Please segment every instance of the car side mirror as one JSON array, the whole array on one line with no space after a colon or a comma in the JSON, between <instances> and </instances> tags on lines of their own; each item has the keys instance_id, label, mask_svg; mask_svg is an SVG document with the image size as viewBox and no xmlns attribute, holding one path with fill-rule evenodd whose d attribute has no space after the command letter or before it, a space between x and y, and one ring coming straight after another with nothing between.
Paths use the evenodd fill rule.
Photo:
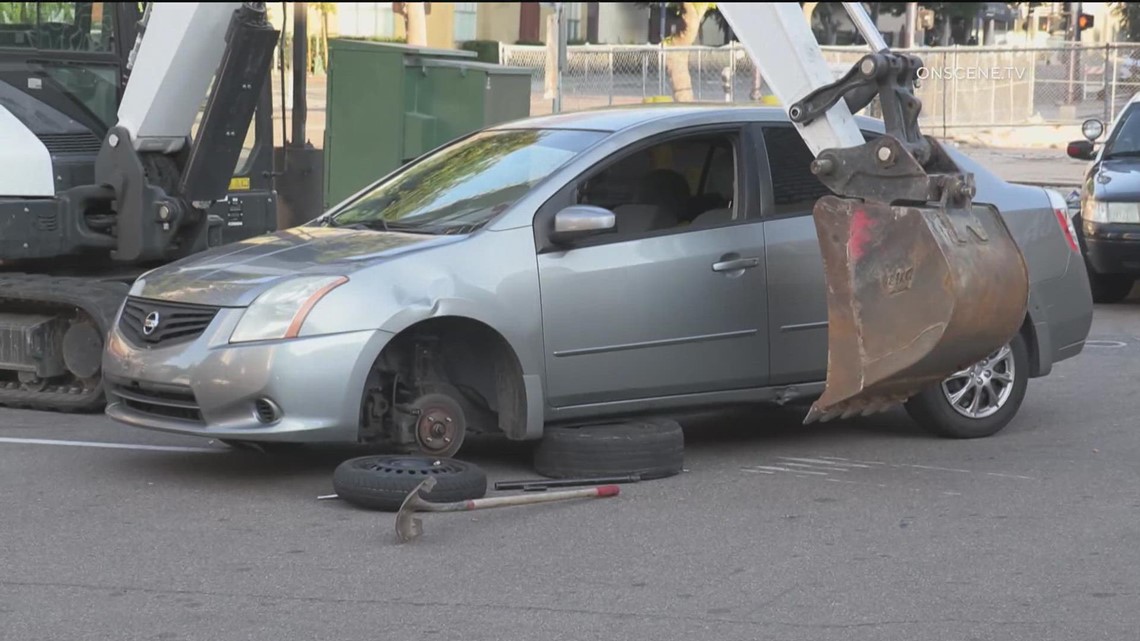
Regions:
<instances>
[{"instance_id":1,"label":"car side mirror","mask_svg":"<svg viewBox=\"0 0 1140 641\"><path fill-rule=\"evenodd\" d=\"M1104 125L1099 119L1087 119L1082 125L1082 135L1090 142L1098 139L1104 133Z\"/></svg>"},{"instance_id":2,"label":"car side mirror","mask_svg":"<svg viewBox=\"0 0 1140 641\"><path fill-rule=\"evenodd\" d=\"M1095 156L1093 142L1086 140L1078 140L1068 143L1067 148L1067 155L1072 158L1082 160L1093 160Z\"/></svg>"},{"instance_id":3,"label":"car side mirror","mask_svg":"<svg viewBox=\"0 0 1140 641\"><path fill-rule=\"evenodd\" d=\"M616 216L612 211L599 207L587 205L572 205L560 211L555 215L553 223L553 230L550 235L551 242L561 244L600 234L616 231Z\"/></svg>"}]
</instances>

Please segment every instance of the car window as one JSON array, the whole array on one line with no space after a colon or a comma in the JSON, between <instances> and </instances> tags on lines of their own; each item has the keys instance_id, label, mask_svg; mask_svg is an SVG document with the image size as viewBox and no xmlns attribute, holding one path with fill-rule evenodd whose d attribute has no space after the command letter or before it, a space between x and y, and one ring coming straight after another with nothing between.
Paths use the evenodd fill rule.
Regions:
<instances>
[{"instance_id":1,"label":"car window","mask_svg":"<svg viewBox=\"0 0 1140 641\"><path fill-rule=\"evenodd\" d=\"M631 154L591 174L578 184L577 202L605 208L614 212L618 231L605 237L605 243L630 237L693 226L711 226L734 222L738 219L736 149L733 135L705 135L670 140Z\"/></svg>"},{"instance_id":2,"label":"car window","mask_svg":"<svg viewBox=\"0 0 1140 641\"><path fill-rule=\"evenodd\" d=\"M607 135L602 132L570 130L527 130L487 130L451 144L408 166L330 215L329 223L336 226L361 225L382 229L398 228L430 232L469 231L485 224L527 193L539 182L586 148Z\"/></svg>"},{"instance_id":3,"label":"car window","mask_svg":"<svg viewBox=\"0 0 1140 641\"><path fill-rule=\"evenodd\" d=\"M1133 106L1122 116L1119 124L1106 142L1102 155L1103 160L1113 157L1134 156L1140 155L1140 110Z\"/></svg>"},{"instance_id":4,"label":"car window","mask_svg":"<svg viewBox=\"0 0 1140 641\"><path fill-rule=\"evenodd\" d=\"M833 194L809 169L815 157L798 132L792 126L777 126L764 128L763 135L770 173L774 210L768 215L779 216L797 214L811 214L815 203L821 196Z\"/></svg>"}]
</instances>

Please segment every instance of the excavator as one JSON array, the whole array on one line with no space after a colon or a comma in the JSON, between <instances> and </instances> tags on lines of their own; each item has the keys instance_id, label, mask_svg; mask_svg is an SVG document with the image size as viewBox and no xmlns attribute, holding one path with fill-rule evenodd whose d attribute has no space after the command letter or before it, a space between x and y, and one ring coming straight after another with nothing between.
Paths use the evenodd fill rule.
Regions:
<instances>
[{"instance_id":1,"label":"excavator","mask_svg":"<svg viewBox=\"0 0 1140 641\"><path fill-rule=\"evenodd\" d=\"M264 3L150 3L128 57L131 70L113 124L105 128L88 181L65 181L66 159L47 148L36 114L20 116L0 75L0 215L0 337L0 404L59 410L89 409L103 402L99 357L107 330L137 272L215 245L215 208L228 199L227 190L243 138L264 88L278 34L266 21ZM825 267L829 316L829 356L825 391L808 412L807 422L870 414L892 407L994 351L1017 333L1028 306L1029 280L1025 260L997 210L973 203L973 177L959 169L936 140L919 132L921 103L913 93L921 60L890 51L860 3L842 3L872 50L841 78L835 79L797 3L727 3L719 7L816 158L810 168L833 193L817 201L813 213ZM867 142L852 116L878 98L887 133ZM40 39L78 37L41 21L36 31L14 37ZM53 82L29 61L25 83L45 88ZM197 134L190 135L203 96L207 104ZM61 104L76 102L70 94L55 99ZM20 100L35 94L20 87Z\"/></svg>"},{"instance_id":2,"label":"excavator","mask_svg":"<svg viewBox=\"0 0 1140 641\"><path fill-rule=\"evenodd\" d=\"M0 406L63 411L97 411L106 404L100 371L104 339L135 278L151 268L214 246L255 236L276 229L276 195L272 187L272 98L268 80L279 33L268 20L265 3L129 3L25 3L0 3Z\"/></svg>"}]
</instances>

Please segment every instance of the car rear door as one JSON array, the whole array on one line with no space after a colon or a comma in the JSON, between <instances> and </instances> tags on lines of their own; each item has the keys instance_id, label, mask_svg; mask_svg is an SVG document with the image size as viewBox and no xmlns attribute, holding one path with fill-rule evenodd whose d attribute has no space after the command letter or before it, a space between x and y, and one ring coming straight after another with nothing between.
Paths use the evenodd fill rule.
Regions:
<instances>
[{"instance_id":1,"label":"car rear door","mask_svg":"<svg viewBox=\"0 0 1140 641\"><path fill-rule=\"evenodd\" d=\"M762 123L757 151L761 181L761 202L767 263L768 329L770 336L770 383L774 385L793 383L822 381L826 378L828 345L828 316L825 273L812 212L817 198L831 193L809 170L814 157L798 133L789 123Z\"/></svg>"}]
</instances>

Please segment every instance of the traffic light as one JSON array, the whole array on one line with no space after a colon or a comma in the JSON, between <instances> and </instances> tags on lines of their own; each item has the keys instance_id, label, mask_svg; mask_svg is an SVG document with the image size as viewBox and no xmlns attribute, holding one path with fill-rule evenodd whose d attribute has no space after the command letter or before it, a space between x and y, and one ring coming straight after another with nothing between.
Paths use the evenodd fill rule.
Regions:
<instances>
[{"instance_id":1,"label":"traffic light","mask_svg":"<svg viewBox=\"0 0 1140 641\"><path fill-rule=\"evenodd\" d=\"M1078 14L1077 25L1079 31L1083 31L1092 28L1094 25L1094 16L1087 13Z\"/></svg>"}]
</instances>

